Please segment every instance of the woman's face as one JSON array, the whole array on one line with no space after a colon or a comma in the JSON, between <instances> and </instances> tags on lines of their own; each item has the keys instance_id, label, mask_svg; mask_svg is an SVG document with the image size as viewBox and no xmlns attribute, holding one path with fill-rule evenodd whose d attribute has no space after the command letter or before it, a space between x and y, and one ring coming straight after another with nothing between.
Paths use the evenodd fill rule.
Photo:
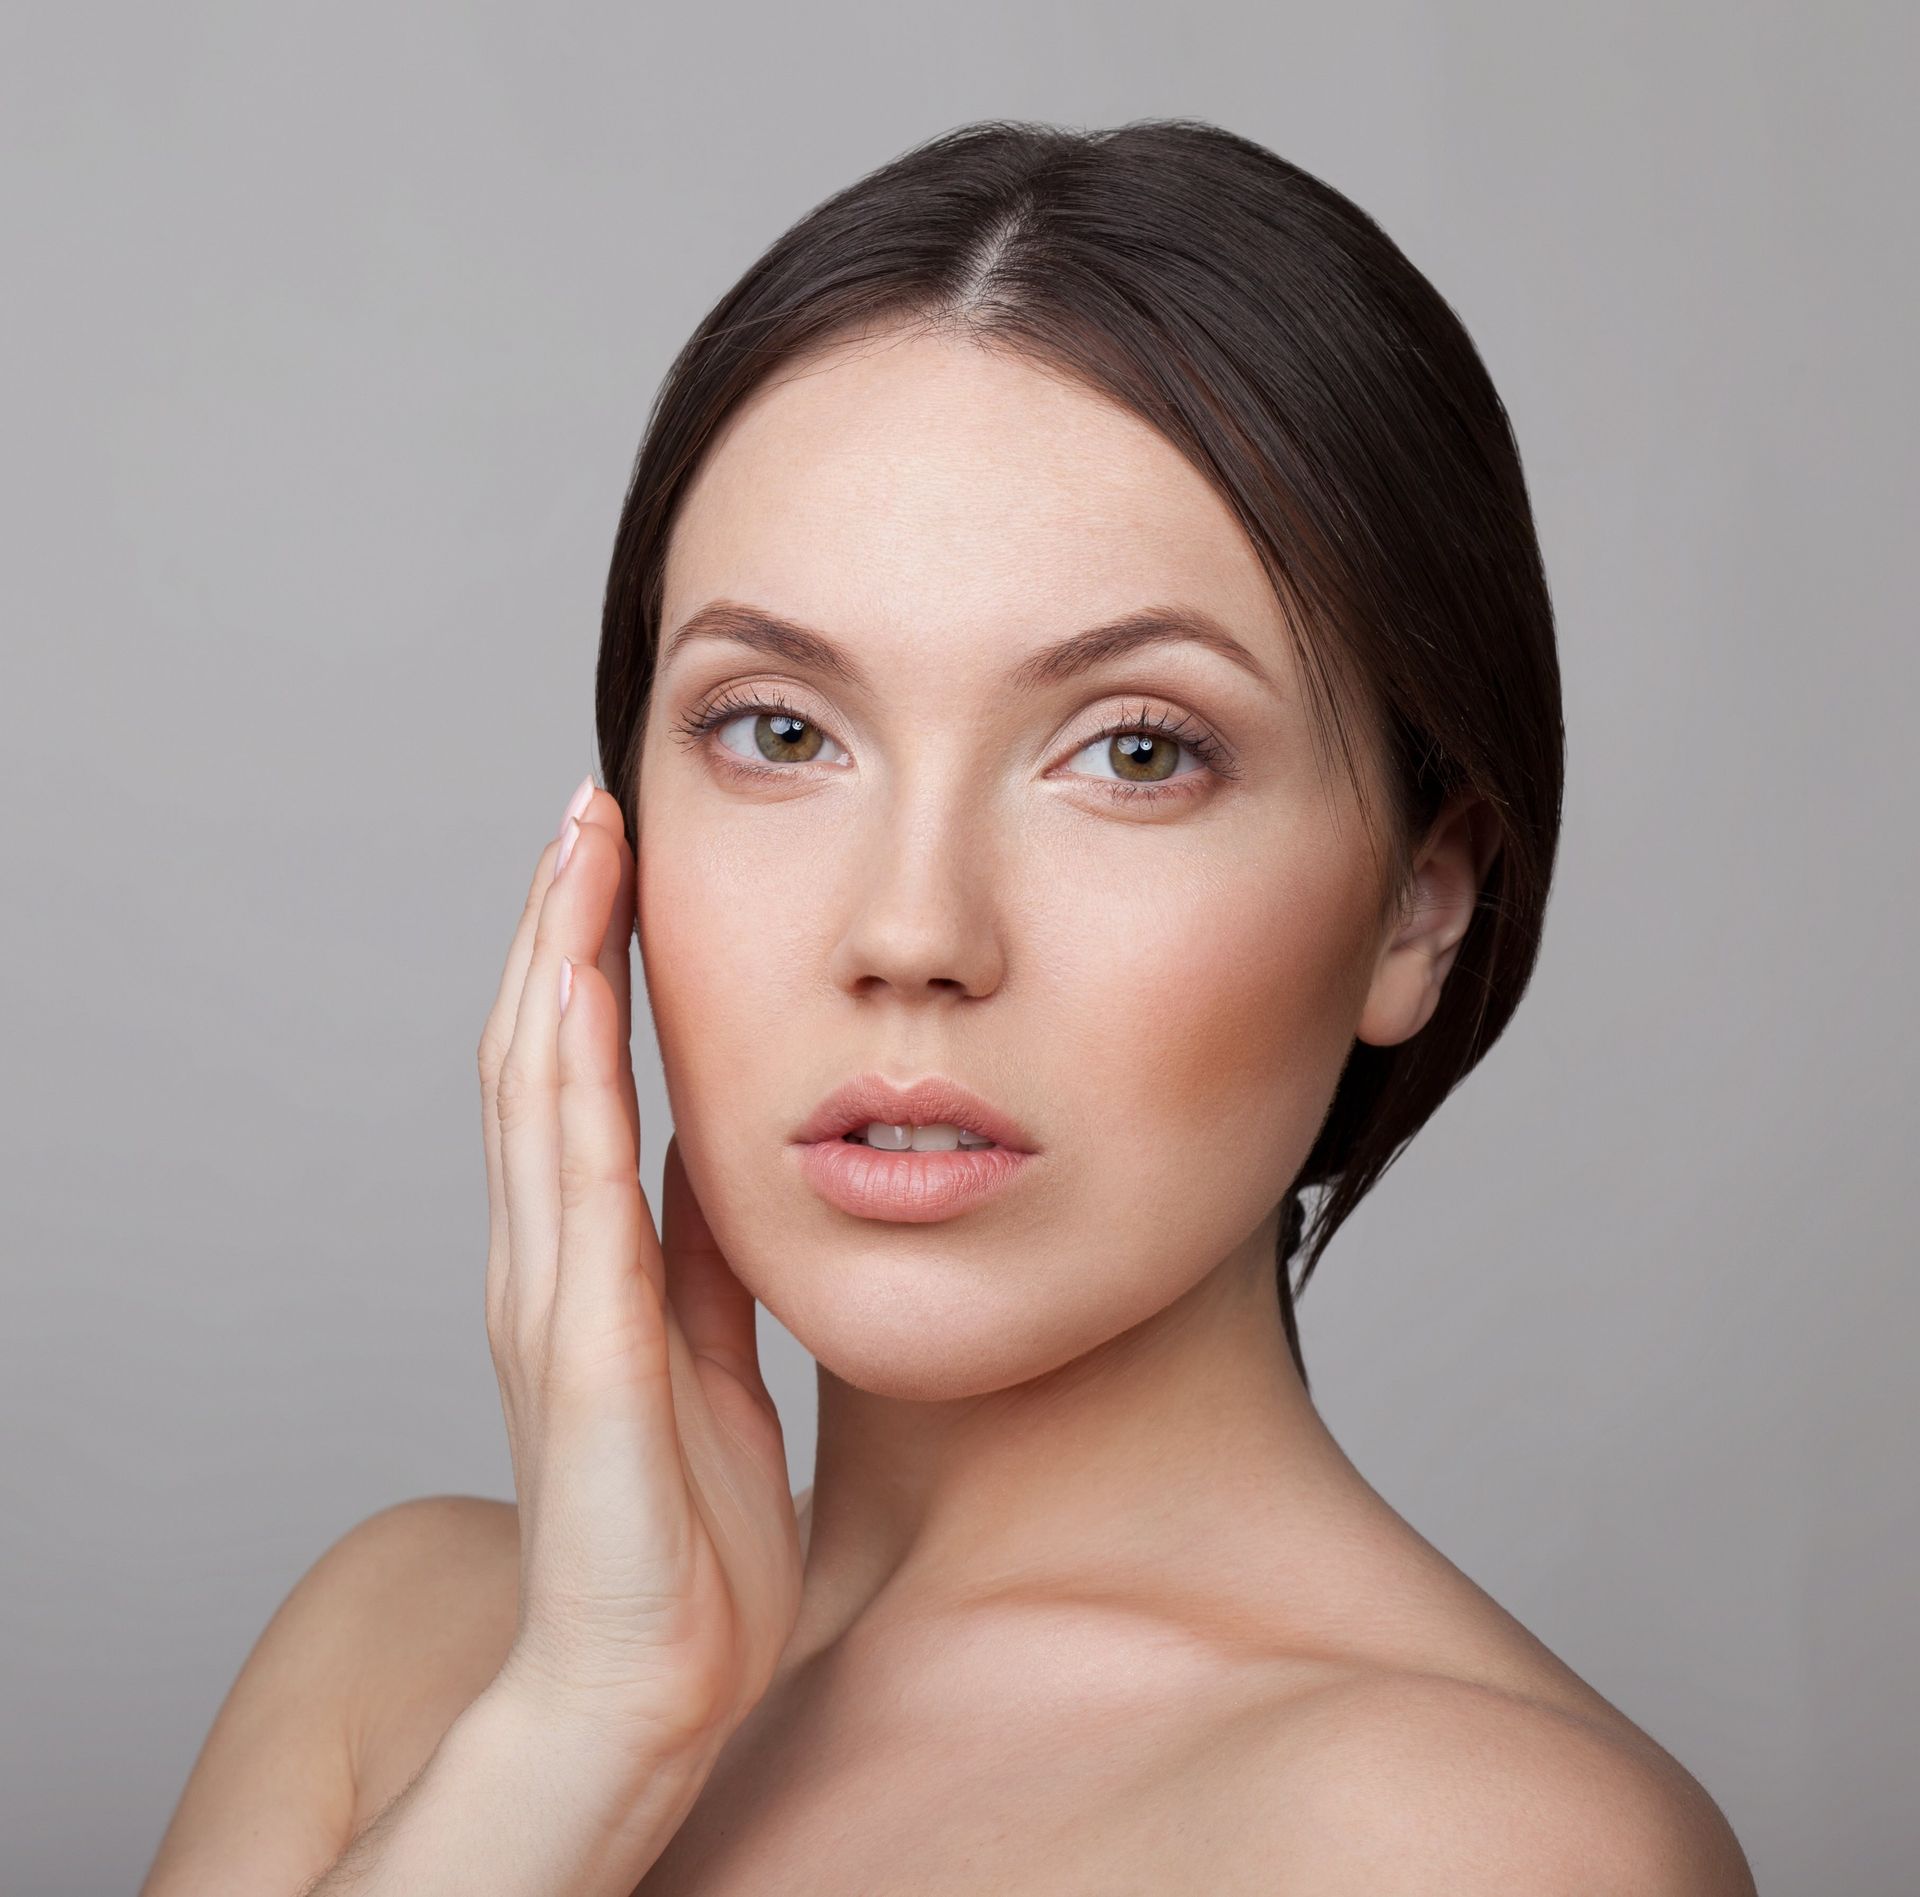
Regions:
<instances>
[{"instance_id":1,"label":"woman's face","mask_svg":"<svg viewBox=\"0 0 1920 1897\"><path fill-rule=\"evenodd\" d=\"M1378 873L1343 775L1316 768L1308 710L1275 595L1230 511L1173 447L1134 415L1017 360L963 342L891 336L840 349L758 392L715 442L682 506L665 570L661 650L638 781L638 920L645 974L680 1149L708 1220L738 1277L834 1375L873 1393L931 1399L984 1393L1042 1374L1152 1316L1237 1252L1270 1271L1274 1207L1312 1145L1383 962ZM790 1142L825 1094L860 1073L956 1078L1021 1123L1037 1149L1008 1188L956 1216L913 1224L851 1215L815 1192ZM1022 662L1071 635L1148 608L1204 613L1246 649L1252 669L1196 642L1151 642L1043 682L1014 680ZM858 680L729 638L672 639L692 614L723 600L797 623L829 639ZM718 700L737 709L695 741L687 726Z\"/></svg>"}]
</instances>

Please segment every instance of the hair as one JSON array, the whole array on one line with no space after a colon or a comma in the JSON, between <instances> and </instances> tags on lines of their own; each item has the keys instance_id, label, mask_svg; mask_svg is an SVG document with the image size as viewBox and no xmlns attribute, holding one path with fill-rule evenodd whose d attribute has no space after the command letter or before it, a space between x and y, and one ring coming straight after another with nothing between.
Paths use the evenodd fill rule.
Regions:
<instances>
[{"instance_id":1,"label":"hair","mask_svg":"<svg viewBox=\"0 0 1920 1897\"><path fill-rule=\"evenodd\" d=\"M787 228L711 309L671 365L651 407L614 538L596 677L596 722L603 773L637 839L637 770L653 680L666 552L679 503L722 423L769 374L860 335L898 327L1001 349L1129 408L1177 446L1233 510L1275 587L1307 684L1317 755L1338 757L1354 787L1381 874L1381 923L1403 915L1418 844L1452 795L1471 792L1494 811L1497 845L1434 1015L1401 1045L1353 1044L1313 1146L1281 1203L1276 1275L1287 1344L1306 1383L1295 1303L1339 1226L1505 1028L1536 963L1560 824L1565 749L1552 610L1516 443L1506 411L1458 315L1372 219L1338 191L1251 140L1202 121L1170 117L1096 131L990 119L932 137L834 194Z\"/></svg>"}]
</instances>

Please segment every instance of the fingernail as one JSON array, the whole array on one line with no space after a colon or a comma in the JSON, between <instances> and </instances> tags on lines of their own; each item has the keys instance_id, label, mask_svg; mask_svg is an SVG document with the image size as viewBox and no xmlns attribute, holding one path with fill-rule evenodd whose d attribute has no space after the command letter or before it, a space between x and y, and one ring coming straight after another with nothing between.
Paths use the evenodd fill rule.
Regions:
<instances>
[{"instance_id":1,"label":"fingernail","mask_svg":"<svg viewBox=\"0 0 1920 1897\"><path fill-rule=\"evenodd\" d=\"M577 840L581 828L577 817L569 816L563 826L561 843L554 867L553 874L556 878L564 868Z\"/></svg>"},{"instance_id":2,"label":"fingernail","mask_svg":"<svg viewBox=\"0 0 1920 1897\"><path fill-rule=\"evenodd\" d=\"M591 772L582 781L570 799L563 815L561 830L563 836L568 821L580 819L594 792L594 782Z\"/></svg>"},{"instance_id":3,"label":"fingernail","mask_svg":"<svg viewBox=\"0 0 1920 1897\"><path fill-rule=\"evenodd\" d=\"M573 966L570 960L564 958L559 983L559 1012L563 1017L570 999L573 977Z\"/></svg>"}]
</instances>

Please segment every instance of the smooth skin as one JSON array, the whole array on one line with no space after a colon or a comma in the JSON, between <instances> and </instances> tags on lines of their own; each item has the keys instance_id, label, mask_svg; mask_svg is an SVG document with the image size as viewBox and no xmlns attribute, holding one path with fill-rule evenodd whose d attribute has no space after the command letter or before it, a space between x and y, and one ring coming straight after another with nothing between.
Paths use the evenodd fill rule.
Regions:
<instances>
[{"instance_id":1,"label":"smooth skin","mask_svg":"<svg viewBox=\"0 0 1920 1897\"><path fill-rule=\"evenodd\" d=\"M1276 600L1230 510L1171 446L1136 418L1016 359L955 340L891 333L836 347L756 392L709 449L679 517L664 579L663 633L716 599L750 603L826 633L865 681L723 640L690 641L658 673L636 788L639 860L628 863L613 798L595 793L574 850L583 874L534 889L503 981L533 1046L551 1031L593 1080L544 1130L538 1080L490 1162L509 1226L574 1168L608 1186L628 1106L625 931L637 927L673 1115L660 1252L683 1334L727 1338L712 1416L758 1428L751 1304L765 1303L819 1362L816 1477L796 1520L764 1439L734 1448L761 1485L715 1533L705 1604L758 1602L736 1626L778 1628L798 1557L793 1617L761 1691L715 1753L700 1796L638 1888L650 1893L788 1890L1727 1894L1754 1888L1727 1822L1694 1778L1402 1520L1343 1455L1293 1371L1272 1278L1278 1199L1311 1143L1353 1040L1396 1045L1431 1018L1494 847L1484 810L1456 802L1418 845L1413 900L1380 926L1378 867L1345 779L1316 768L1302 682ZM238 1801L291 1865L376 1816L520 1644L551 1509L425 1497L363 1522L295 1590L236 1686L221 1723L304 1736L305 1804L215 1731L175 1823L220 1866L243 1863ZM1021 1120L1042 1148L1015 1189L955 1219L913 1226L849 1218L810 1194L785 1142L824 1091L866 1068L954 1074ZM1005 683L1021 660L1081 627L1165 603L1206 610L1249 646L1258 676L1196 647L1157 647L1034 691ZM672 1502L663 1457L633 1437L580 1494L615 1519L573 1524L584 1567L654 1558L629 1531ZM1110 736L1145 713L1211 733L1233 764L1160 802L1122 798ZM819 736L799 762L766 758L764 713L692 730L721 693L749 708L768 693ZM631 1700L599 1669L546 1671L651 1727L673 1641L649 1649ZM727 1491L676 1374L672 1406L695 1517ZM646 1338L645 1306L604 1257L595 1309L617 1337ZM287 1704L326 1654L340 1670L324 1739ZM563 1024L541 978L554 944L588 958ZM630 1225L629 1276L649 1259L644 1217ZM754 1682L760 1655L717 1666L721 1682ZM538 1650L568 1654L562 1615Z\"/></svg>"},{"instance_id":2,"label":"smooth skin","mask_svg":"<svg viewBox=\"0 0 1920 1897\"><path fill-rule=\"evenodd\" d=\"M638 1178L639 1117L631 1068L627 936L634 870L617 804L586 781L568 808L548 889L530 902L479 1051L491 1212L486 1321L513 1455L519 1543L518 1628L506 1670L557 1705L586 1710L608 1741L642 1760L700 1747L731 1732L762 1695L795 1621L802 1565L778 1415L758 1369L752 1300L720 1259L673 1149L666 1158L664 1238L657 1233Z\"/></svg>"},{"instance_id":3,"label":"smooth skin","mask_svg":"<svg viewBox=\"0 0 1920 1897\"><path fill-rule=\"evenodd\" d=\"M413 1779L458 1710L488 1689L528 1708L527 1731L557 1735L553 1751L594 1760L572 1777L635 1788L692 1758L704 1769L763 1694L795 1622L802 1554L778 1416L758 1368L752 1300L721 1260L670 1142L659 1235L638 1180L639 1119L629 1053L632 865L617 804L585 781L537 869L478 1050L491 1224L484 1308L512 1454L516 1494L511 1591L502 1597L496 1564L470 1558L471 1512L455 1497L383 1511L331 1549L274 1617L221 1710L142 1891L151 1894L231 1888L305 1890ZM374 1811L364 1809L365 1753L395 1678L411 1687L416 1654L459 1672L459 1696ZM513 1609L509 1636L482 1611L477 1627L460 1595L478 1572ZM345 1865L318 1888L359 1888L358 1865Z\"/></svg>"}]
</instances>

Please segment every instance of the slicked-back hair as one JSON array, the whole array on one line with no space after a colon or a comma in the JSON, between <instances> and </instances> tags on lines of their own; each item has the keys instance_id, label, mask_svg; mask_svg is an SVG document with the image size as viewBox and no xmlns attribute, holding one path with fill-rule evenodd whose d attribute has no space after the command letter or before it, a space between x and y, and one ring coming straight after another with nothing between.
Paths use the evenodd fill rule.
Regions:
<instances>
[{"instance_id":1,"label":"slicked-back hair","mask_svg":"<svg viewBox=\"0 0 1920 1897\"><path fill-rule=\"evenodd\" d=\"M1157 118L1099 131L996 119L930 138L826 199L782 233L710 310L670 366L650 410L614 539L595 685L601 767L636 840L638 766L657 657L665 556L679 503L722 424L766 378L848 338L900 328L1002 349L1128 407L1177 447L1229 505L1270 576L1307 686L1317 756L1352 782L1379 871L1382 924L1402 915L1418 845L1450 796L1468 791L1495 812L1499 843L1433 1017L1395 1047L1354 1042L1309 1155L1282 1200L1276 1274L1285 1332L1303 1383L1308 1380L1294 1304L1337 1230L1402 1149L1505 1029L1536 964L1559 831L1566 766L1552 609L1516 442L1504 407L1460 318L1374 220L1333 188L1251 140L1202 121Z\"/></svg>"}]
</instances>

